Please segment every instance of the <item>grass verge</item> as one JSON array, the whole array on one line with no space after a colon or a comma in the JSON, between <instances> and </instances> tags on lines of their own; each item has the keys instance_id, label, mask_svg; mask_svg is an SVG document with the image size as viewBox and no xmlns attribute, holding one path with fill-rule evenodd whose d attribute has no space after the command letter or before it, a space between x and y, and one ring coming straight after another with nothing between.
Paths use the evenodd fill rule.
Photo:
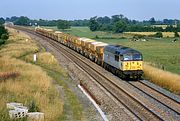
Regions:
<instances>
[{"instance_id":1,"label":"grass verge","mask_svg":"<svg viewBox=\"0 0 180 121\"><path fill-rule=\"evenodd\" d=\"M63 87L64 94L64 107L63 114L57 119L61 121L74 120L80 121L83 120L83 110L81 105L75 94L69 89L68 84L68 83L72 83L70 79L69 78L68 74L59 66L57 61L50 53L44 52L42 52L37 54L38 59L36 63L35 63L32 61L33 55L31 54L24 57L23 56L23 60L24 60L27 62L35 64L39 66L48 73L49 76L53 78L53 79L57 81L54 83L56 83L62 87Z\"/></svg>"},{"instance_id":2,"label":"grass verge","mask_svg":"<svg viewBox=\"0 0 180 121\"><path fill-rule=\"evenodd\" d=\"M174 93L178 95L180 95L180 75L176 74L166 71L156 68L152 66L149 65L151 64L146 64L145 62L144 67L144 71L146 78L147 78L152 82L164 88L169 90Z\"/></svg>"},{"instance_id":3,"label":"grass verge","mask_svg":"<svg viewBox=\"0 0 180 121\"><path fill-rule=\"evenodd\" d=\"M10 72L18 73L19 76L12 78L8 78L0 82L0 100L1 98L0 105L1 105L0 110L0 121L10 121L7 109L6 108L6 102L21 102L26 106L30 106L34 104L36 108L36 111L40 111L45 113L45 121L58 121L61 117L65 117L64 120L68 119L67 118L66 113L64 107L65 102L62 98L62 91L57 90L57 86L54 82L58 82L64 83L64 80L60 80L59 78L64 75L62 70L59 66L56 60L50 53L42 52L38 52L42 55L38 59L38 63L28 62L28 59L34 59L27 57L31 57L33 53L37 53L39 49L37 45L30 37L23 33L17 31L13 29L9 29L11 34L10 38L4 46L0 48L0 73L6 73ZM77 98L73 92L67 86L62 88L69 91L63 95L65 95L68 97L67 100L69 99L76 104L75 106L73 105L74 103L69 103L70 107L77 107L78 108L71 108L75 115L78 113L81 114L81 106L79 103ZM81 119L82 115L77 115L77 117L74 115L75 119ZM51 61L46 61L46 59L52 57ZM56 65L56 68L54 69L53 65ZM60 76L56 78L56 76ZM25 120L27 119L22 119Z\"/></svg>"}]
</instances>

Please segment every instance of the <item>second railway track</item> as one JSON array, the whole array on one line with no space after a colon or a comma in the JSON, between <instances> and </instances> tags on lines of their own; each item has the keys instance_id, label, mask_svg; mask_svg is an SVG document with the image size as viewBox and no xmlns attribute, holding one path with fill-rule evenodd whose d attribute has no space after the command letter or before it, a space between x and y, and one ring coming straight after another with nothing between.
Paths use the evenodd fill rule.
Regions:
<instances>
[{"instance_id":1,"label":"second railway track","mask_svg":"<svg viewBox=\"0 0 180 121\"><path fill-rule=\"evenodd\" d=\"M136 81L138 82L130 82L128 83L142 92L155 100L159 103L163 105L171 110L178 115L180 115L180 108L179 101L177 101L160 92L151 87L144 83L140 81Z\"/></svg>"}]
</instances>

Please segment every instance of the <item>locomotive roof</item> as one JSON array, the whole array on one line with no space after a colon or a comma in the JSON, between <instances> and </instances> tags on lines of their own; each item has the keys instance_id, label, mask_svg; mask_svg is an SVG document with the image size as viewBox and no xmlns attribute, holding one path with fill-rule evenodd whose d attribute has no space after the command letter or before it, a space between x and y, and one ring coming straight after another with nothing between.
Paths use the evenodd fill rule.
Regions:
<instances>
[{"instance_id":1,"label":"locomotive roof","mask_svg":"<svg viewBox=\"0 0 180 121\"><path fill-rule=\"evenodd\" d=\"M136 50L129 47L124 46L120 45L109 45L105 47L105 51L108 51L115 54L119 55L129 53L140 53L140 52Z\"/></svg>"}]
</instances>

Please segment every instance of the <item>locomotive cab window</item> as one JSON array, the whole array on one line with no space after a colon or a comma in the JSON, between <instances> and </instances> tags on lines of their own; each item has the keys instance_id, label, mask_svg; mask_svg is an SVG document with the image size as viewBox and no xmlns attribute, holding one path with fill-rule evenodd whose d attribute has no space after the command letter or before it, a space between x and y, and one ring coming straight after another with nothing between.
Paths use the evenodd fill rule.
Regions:
<instances>
[{"instance_id":1,"label":"locomotive cab window","mask_svg":"<svg viewBox=\"0 0 180 121\"><path fill-rule=\"evenodd\" d=\"M119 55L115 55L115 60L118 61L119 61Z\"/></svg>"},{"instance_id":2,"label":"locomotive cab window","mask_svg":"<svg viewBox=\"0 0 180 121\"><path fill-rule=\"evenodd\" d=\"M124 56L124 60L127 61L129 61L133 59L132 54L125 54Z\"/></svg>"},{"instance_id":3,"label":"locomotive cab window","mask_svg":"<svg viewBox=\"0 0 180 121\"><path fill-rule=\"evenodd\" d=\"M123 61L124 59L123 60L123 55L120 55L120 60Z\"/></svg>"},{"instance_id":4,"label":"locomotive cab window","mask_svg":"<svg viewBox=\"0 0 180 121\"><path fill-rule=\"evenodd\" d=\"M142 60L142 55L140 54L134 54L133 56L133 60Z\"/></svg>"}]
</instances>

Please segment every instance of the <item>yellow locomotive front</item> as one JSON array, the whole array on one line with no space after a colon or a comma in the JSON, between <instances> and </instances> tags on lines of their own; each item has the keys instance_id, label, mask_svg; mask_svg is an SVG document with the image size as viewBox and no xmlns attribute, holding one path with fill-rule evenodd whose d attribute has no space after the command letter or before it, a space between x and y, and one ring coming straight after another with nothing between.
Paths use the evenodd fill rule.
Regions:
<instances>
[{"instance_id":1,"label":"yellow locomotive front","mask_svg":"<svg viewBox=\"0 0 180 121\"><path fill-rule=\"evenodd\" d=\"M123 67L122 65L122 69L123 71L130 70L143 70L143 64L142 55L138 53L134 54L124 55L124 59L122 63Z\"/></svg>"},{"instance_id":2,"label":"yellow locomotive front","mask_svg":"<svg viewBox=\"0 0 180 121\"><path fill-rule=\"evenodd\" d=\"M142 54L136 51L132 52L131 50L131 52L123 55L123 60L121 62L122 64L121 69L124 73L125 75L129 75L130 78L140 78L142 76L143 72L143 61Z\"/></svg>"}]
</instances>

